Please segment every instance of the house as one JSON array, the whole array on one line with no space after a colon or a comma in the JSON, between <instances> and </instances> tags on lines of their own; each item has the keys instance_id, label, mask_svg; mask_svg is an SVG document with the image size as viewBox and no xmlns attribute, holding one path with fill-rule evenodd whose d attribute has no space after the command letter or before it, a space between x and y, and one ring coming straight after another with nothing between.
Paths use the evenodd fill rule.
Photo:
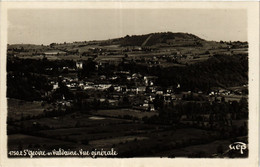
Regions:
<instances>
[{"instance_id":1,"label":"house","mask_svg":"<svg viewBox=\"0 0 260 167\"><path fill-rule=\"evenodd\" d=\"M138 73L134 73L133 75L132 73L132 79L137 79L142 77L142 75Z\"/></svg>"},{"instance_id":2,"label":"house","mask_svg":"<svg viewBox=\"0 0 260 167\"><path fill-rule=\"evenodd\" d=\"M131 88L131 92L137 92L137 88Z\"/></svg>"},{"instance_id":3,"label":"house","mask_svg":"<svg viewBox=\"0 0 260 167\"><path fill-rule=\"evenodd\" d=\"M130 80L133 78L131 76L127 76L127 80L131 81Z\"/></svg>"},{"instance_id":4,"label":"house","mask_svg":"<svg viewBox=\"0 0 260 167\"><path fill-rule=\"evenodd\" d=\"M109 105L113 106L117 106L118 104L118 100L109 99L109 101L108 99Z\"/></svg>"},{"instance_id":5,"label":"house","mask_svg":"<svg viewBox=\"0 0 260 167\"><path fill-rule=\"evenodd\" d=\"M142 87L138 87L136 90L137 95L140 91L141 94L141 92L145 92L146 91L146 87L144 86L140 86Z\"/></svg>"},{"instance_id":6,"label":"house","mask_svg":"<svg viewBox=\"0 0 260 167\"><path fill-rule=\"evenodd\" d=\"M78 86L83 89L84 88L84 84L81 80L81 83L80 81Z\"/></svg>"},{"instance_id":7,"label":"house","mask_svg":"<svg viewBox=\"0 0 260 167\"><path fill-rule=\"evenodd\" d=\"M109 79L114 80L115 80L119 77L116 76L113 76Z\"/></svg>"},{"instance_id":8,"label":"house","mask_svg":"<svg viewBox=\"0 0 260 167\"><path fill-rule=\"evenodd\" d=\"M91 85L84 85L84 90L90 89L94 89L95 87Z\"/></svg>"},{"instance_id":9,"label":"house","mask_svg":"<svg viewBox=\"0 0 260 167\"><path fill-rule=\"evenodd\" d=\"M97 70L99 69L99 65L96 64L95 67L96 71Z\"/></svg>"},{"instance_id":10,"label":"house","mask_svg":"<svg viewBox=\"0 0 260 167\"><path fill-rule=\"evenodd\" d=\"M170 88L169 88L165 91L168 93L172 93L172 89Z\"/></svg>"},{"instance_id":11,"label":"house","mask_svg":"<svg viewBox=\"0 0 260 167\"><path fill-rule=\"evenodd\" d=\"M172 100L176 100L176 96L173 94L171 94L171 98Z\"/></svg>"},{"instance_id":12,"label":"house","mask_svg":"<svg viewBox=\"0 0 260 167\"><path fill-rule=\"evenodd\" d=\"M131 88L126 88L126 92L130 92L131 90Z\"/></svg>"},{"instance_id":13,"label":"house","mask_svg":"<svg viewBox=\"0 0 260 167\"><path fill-rule=\"evenodd\" d=\"M187 119L187 115L185 114L183 114L180 119L182 121L188 120Z\"/></svg>"},{"instance_id":14,"label":"house","mask_svg":"<svg viewBox=\"0 0 260 167\"><path fill-rule=\"evenodd\" d=\"M149 104L148 103L144 103L143 106L144 107L149 107Z\"/></svg>"},{"instance_id":15,"label":"house","mask_svg":"<svg viewBox=\"0 0 260 167\"><path fill-rule=\"evenodd\" d=\"M63 95L63 100L59 101L57 101L58 105L60 105L64 107L70 107L71 105L71 101L66 101L64 96Z\"/></svg>"},{"instance_id":16,"label":"house","mask_svg":"<svg viewBox=\"0 0 260 167\"><path fill-rule=\"evenodd\" d=\"M45 71L52 71L54 69L52 68L45 68Z\"/></svg>"},{"instance_id":17,"label":"house","mask_svg":"<svg viewBox=\"0 0 260 167\"><path fill-rule=\"evenodd\" d=\"M169 103L171 102L172 98L171 99L171 94L165 94L163 95L164 101L164 102Z\"/></svg>"},{"instance_id":18,"label":"house","mask_svg":"<svg viewBox=\"0 0 260 167\"><path fill-rule=\"evenodd\" d=\"M106 78L106 76L105 75L101 75L100 78L101 80L105 80Z\"/></svg>"},{"instance_id":19,"label":"house","mask_svg":"<svg viewBox=\"0 0 260 167\"><path fill-rule=\"evenodd\" d=\"M112 95L113 99L115 99L119 100L120 98L120 96L116 94Z\"/></svg>"},{"instance_id":20,"label":"house","mask_svg":"<svg viewBox=\"0 0 260 167\"><path fill-rule=\"evenodd\" d=\"M159 95L163 95L163 91L156 91L156 94Z\"/></svg>"},{"instance_id":21,"label":"house","mask_svg":"<svg viewBox=\"0 0 260 167\"><path fill-rule=\"evenodd\" d=\"M114 90L118 92L121 92L122 90L123 89L119 86L114 86Z\"/></svg>"},{"instance_id":22,"label":"house","mask_svg":"<svg viewBox=\"0 0 260 167\"><path fill-rule=\"evenodd\" d=\"M77 69L83 69L83 62L79 61L77 61L76 64Z\"/></svg>"},{"instance_id":23,"label":"house","mask_svg":"<svg viewBox=\"0 0 260 167\"><path fill-rule=\"evenodd\" d=\"M150 95L149 97L149 101L152 102L155 98L155 97Z\"/></svg>"},{"instance_id":24,"label":"house","mask_svg":"<svg viewBox=\"0 0 260 167\"><path fill-rule=\"evenodd\" d=\"M53 89L54 90L59 88L58 82L56 82L55 84L54 82Z\"/></svg>"},{"instance_id":25,"label":"house","mask_svg":"<svg viewBox=\"0 0 260 167\"><path fill-rule=\"evenodd\" d=\"M225 90L224 89L220 89L219 92L220 94L221 92L221 94L225 92Z\"/></svg>"},{"instance_id":26,"label":"house","mask_svg":"<svg viewBox=\"0 0 260 167\"><path fill-rule=\"evenodd\" d=\"M175 94L175 99L177 100L181 100L182 98L182 94Z\"/></svg>"},{"instance_id":27,"label":"house","mask_svg":"<svg viewBox=\"0 0 260 167\"><path fill-rule=\"evenodd\" d=\"M155 110L154 104L150 104L150 111L152 112L156 111Z\"/></svg>"},{"instance_id":28,"label":"house","mask_svg":"<svg viewBox=\"0 0 260 167\"><path fill-rule=\"evenodd\" d=\"M149 111L154 112L155 111L154 104L152 104L145 102L139 109L146 111Z\"/></svg>"},{"instance_id":29,"label":"house","mask_svg":"<svg viewBox=\"0 0 260 167\"><path fill-rule=\"evenodd\" d=\"M109 88L113 85L109 84L98 84L100 85L96 85L99 90L104 90Z\"/></svg>"},{"instance_id":30,"label":"house","mask_svg":"<svg viewBox=\"0 0 260 167\"><path fill-rule=\"evenodd\" d=\"M158 78L155 76L144 76L143 79L145 83L146 86L150 85L151 86L155 85L154 84L154 81Z\"/></svg>"},{"instance_id":31,"label":"house","mask_svg":"<svg viewBox=\"0 0 260 167\"><path fill-rule=\"evenodd\" d=\"M107 100L104 98L100 98L99 101L101 102L105 102Z\"/></svg>"}]
</instances>

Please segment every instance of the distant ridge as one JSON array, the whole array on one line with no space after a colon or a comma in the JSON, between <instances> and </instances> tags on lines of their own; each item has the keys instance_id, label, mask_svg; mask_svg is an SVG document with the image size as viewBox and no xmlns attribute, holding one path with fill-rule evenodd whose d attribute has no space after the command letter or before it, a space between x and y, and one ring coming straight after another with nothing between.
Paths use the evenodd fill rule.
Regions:
<instances>
[{"instance_id":1,"label":"distant ridge","mask_svg":"<svg viewBox=\"0 0 260 167\"><path fill-rule=\"evenodd\" d=\"M187 44L191 44L199 41L206 41L203 39L199 38L199 37L192 34L187 33L183 33L177 32L179 33L166 32L163 32L159 33L153 33L141 35L134 35L130 36L128 35L124 37L115 39L112 39L113 43L116 43L121 45L122 46L151 46L155 45L164 44L173 45L177 43L187 42L191 42Z\"/></svg>"},{"instance_id":2,"label":"distant ridge","mask_svg":"<svg viewBox=\"0 0 260 167\"><path fill-rule=\"evenodd\" d=\"M122 46L134 46L145 47L163 45L171 45L169 46L176 45L182 45L180 46L186 45L190 46L197 45L197 42L200 42L207 41L195 35L189 33L175 32L177 33L169 32L158 32L156 33L152 33L140 35L127 35L124 37L110 39L98 40L83 41L67 42L65 41L61 43L51 43L54 44L61 44L61 45L65 44L76 43L80 44L80 43L84 44L88 43L89 44L98 44L107 45L114 44ZM24 47L28 48L38 46L43 46L41 47L48 46L48 45L27 44L10 44L10 46L15 47Z\"/></svg>"}]
</instances>

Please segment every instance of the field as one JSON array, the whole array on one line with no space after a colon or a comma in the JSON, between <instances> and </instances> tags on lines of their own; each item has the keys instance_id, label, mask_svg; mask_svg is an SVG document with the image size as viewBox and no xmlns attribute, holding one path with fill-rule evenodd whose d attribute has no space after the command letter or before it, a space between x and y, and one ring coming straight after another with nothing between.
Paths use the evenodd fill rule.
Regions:
<instances>
[{"instance_id":1,"label":"field","mask_svg":"<svg viewBox=\"0 0 260 167\"><path fill-rule=\"evenodd\" d=\"M47 105L44 106L44 108L41 104L41 102L37 101L31 102L20 100L9 98L7 99L8 105L8 117L14 119L21 119L22 115L23 117L32 116L36 116L42 114L44 109L45 109L51 106Z\"/></svg>"},{"instance_id":2,"label":"field","mask_svg":"<svg viewBox=\"0 0 260 167\"><path fill-rule=\"evenodd\" d=\"M141 119L141 118L146 117L150 117L156 115L158 115L158 113L154 112L143 112L138 110L128 109L116 109L112 110L99 110L95 112L93 112L93 114L102 116L117 117L123 117L127 115Z\"/></svg>"},{"instance_id":3,"label":"field","mask_svg":"<svg viewBox=\"0 0 260 167\"><path fill-rule=\"evenodd\" d=\"M143 152L144 150L149 149L147 153L141 154L144 156L151 151L157 152L161 151L160 147L165 150L174 148L181 144L185 145L191 142L206 141L216 135L216 133L194 128L190 129L190 128L175 129L168 126L148 125L136 123L124 122L106 126L98 125L91 121L92 124L87 127L73 128L59 128L51 130L43 130L30 134L14 134L8 136L8 142L9 150L23 148L33 148L57 149L59 148L75 150L82 148L88 149L95 148L99 149L103 148L105 149L114 148L118 151L120 156L128 155L128 152L135 148L138 152ZM100 120L96 119L94 121L100 124ZM107 117L111 122L115 120L108 118ZM142 145L142 147L138 146Z\"/></svg>"},{"instance_id":4,"label":"field","mask_svg":"<svg viewBox=\"0 0 260 167\"><path fill-rule=\"evenodd\" d=\"M59 140L50 139L46 138L32 136L28 135L20 134L13 134L15 135L10 135L8 136L8 140L9 150L17 150L19 146L20 147L25 147L23 148L33 147L31 148L35 147L37 148L42 146L56 147L60 145L65 145L70 143L66 142L63 142ZM30 145L32 146L29 146Z\"/></svg>"},{"instance_id":5,"label":"field","mask_svg":"<svg viewBox=\"0 0 260 167\"><path fill-rule=\"evenodd\" d=\"M117 124L122 123L132 122L130 120L118 119L114 118L98 119L93 119L90 115L80 114L67 114L69 115L58 117L49 117L38 119L32 119L24 121L21 122L25 125L23 126L31 126L36 123L44 127L53 128L57 129L58 128L70 128L79 126L83 127L94 126Z\"/></svg>"},{"instance_id":6,"label":"field","mask_svg":"<svg viewBox=\"0 0 260 167\"><path fill-rule=\"evenodd\" d=\"M49 56L45 56L48 60L53 60L51 61L58 60L87 60L91 57L87 56L83 56L81 57L77 55L66 55L68 56L62 55L57 56L51 55L47 55ZM33 56L31 55L28 55L24 56L18 56L19 58L24 59L32 59L39 60L44 58L45 57L42 55L37 55Z\"/></svg>"},{"instance_id":7,"label":"field","mask_svg":"<svg viewBox=\"0 0 260 167\"><path fill-rule=\"evenodd\" d=\"M179 144L186 145L192 143L197 143L201 141L207 142L212 140L217 134L217 132L207 131L194 128L181 128L176 129L174 126L154 125L145 124L128 119L118 119L125 114L140 118L146 116L148 117L156 114L154 113L143 112L132 110L128 110L98 110L95 114L96 116L86 114L75 113L66 115L66 116L46 118L35 119L24 121L22 123L24 127L33 127L36 122L41 127L47 128L38 131L12 134L8 135L8 145L9 150L23 148L46 148L50 150L59 148L75 150L82 148L88 149L95 148L99 149L103 148L105 149L114 148L119 152L119 156L132 156L129 152L134 148L144 156L152 153L148 152L144 154L144 150L149 149L155 153L159 153L163 150L157 147L161 147L165 150L176 148ZM18 123L9 127L17 127L22 126ZM97 116L99 114L103 116Z\"/></svg>"},{"instance_id":8,"label":"field","mask_svg":"<svg viewBox=\"0 0 260 167\"><path fill-rule=\"evenodd\" d=\"M74 142L75 143L79 143L86 144L92 147L97 148L109 148L114 147L119 144L136 140L146 140L150 138L146 137L145 138L145 134L152 130L151 127L143 127L139 125L131 124L129 124L125 125L121 124L118 126L122 126L122 129L121 127L116 130L115 131L116 126L103 127L95 128L96 127L88 128L79 128L61 129L44 131L40 131L39 133L40 135L45 137L57 139ZM143 128L147 128L146 132Z\"/></svg>"},{"instance_id":9,"label":"field","mask_svg":"<svg viewBox=\"0 0 260 167\"><path fill-rule=\"evenodd\" d=\"M229 148L230 143L235 142L231 140L215 140L215 141L208 143L204 144L200 144L192 146L190 146L178 149L175 149L163 152L158 153L158 155L175 157L179 157L185 155L189 155L187 156L191 157L195 155L212 157L217 157L221 156L220 152L223 152L224 154L231 150ZM247 137L245 136L243 136L236 139L237 140L245 142L247 142ZM236 156L240 156L242 155L238 155Z\"/></svg>"},{"instance_id":10,"label":"field","mask_svg":"<svg viewBox=\"0 0 260 167\"><path fill-rule=\"evenodd\" d=\"M222 97L226 98L225 99L225 101L240 101L242 97L246 97L245 96L239 95L227 95Z\"/></svg>"},{"instance_id":11,"label":"field","mask_svg":"<svg viewBox=\"0 0 260 167\"><path fill-rule=\"evenodd\" d=\"M212 156L217 153L218 147L222 147L224 151L229 150L229 146L231 142L228 140L217 140L215 141L210 143L197 145L194 146L190 146L179 149L174 149L169 151L163 152L158 153L158 155L165 156L179 157L185 155L189 156L188 155L192 156L192 154L200 154L203 156L207 155L210 156L210 155Z\"/></svg>"}]
</instances>

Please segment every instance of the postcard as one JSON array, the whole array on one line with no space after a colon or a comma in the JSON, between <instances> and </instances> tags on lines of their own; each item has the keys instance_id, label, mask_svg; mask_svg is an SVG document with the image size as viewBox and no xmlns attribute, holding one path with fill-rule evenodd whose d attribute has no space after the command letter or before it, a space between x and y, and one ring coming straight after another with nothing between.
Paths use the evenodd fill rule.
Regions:
<instances>
[{"instance_id":1,"label":"postcard","mask_svg":"<svg viewBox=\"0 0 260 167\"><path fill-rule=\"evenodd\" d=\"M259 143L259 2L113 2L1 2L1 117L1 150L0 163L2 167L25 166L148 166L247 166L258 167Z\"/></svg>"}]
</instances>

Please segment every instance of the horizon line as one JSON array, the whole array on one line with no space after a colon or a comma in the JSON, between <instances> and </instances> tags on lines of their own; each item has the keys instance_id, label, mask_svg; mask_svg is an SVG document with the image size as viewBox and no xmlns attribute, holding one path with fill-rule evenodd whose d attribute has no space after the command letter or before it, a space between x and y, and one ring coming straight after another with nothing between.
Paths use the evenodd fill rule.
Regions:
<instances>
[{"instance_id":1,"label":"horizon line","mask_svg":"<svg viewBox=\"0 0 260 167\"><path fill-rule=\"evenodd\" d=\"M224 42L248 42L248 40L244 41L240 40L209 40L202 38L199 36L191 33L185 32L175 32L169 31L166 31L162 32L154 32L142 34L132 34L130 35L128 34L123 36L110 38L106 39L95 39L87 40L71 41L55 42L51 42L47 44L42 44L44 43L39 44L35 43L8 43L7 41L7 45L42 45L47 46L53 43L57 44L61 44L65 43L70 44L68 43L87 42L104 41L111 40L121 38L127 37L125 36L129 35L131 37L132 36L139 36L151 34L164 33L171 33L175 34L180 33L194 35L201 39L206 41L217 42L223 41Z\"/></svg>"}]
</instances>

